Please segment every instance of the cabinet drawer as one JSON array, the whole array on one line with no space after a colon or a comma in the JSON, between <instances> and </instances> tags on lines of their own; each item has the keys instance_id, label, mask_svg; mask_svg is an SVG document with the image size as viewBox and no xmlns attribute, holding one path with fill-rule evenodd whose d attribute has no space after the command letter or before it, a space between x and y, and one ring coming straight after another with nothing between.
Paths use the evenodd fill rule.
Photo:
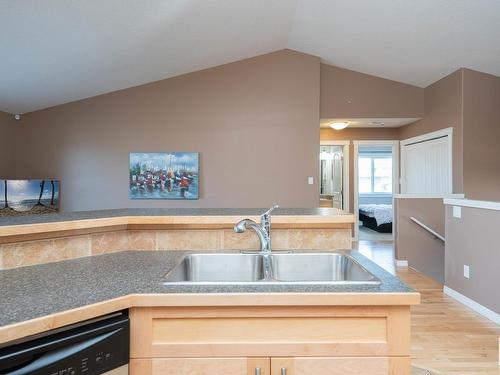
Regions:
<instances>
[{"instance_id":1,"label":"cabinet drawer","mask_svg":"<svg viewBox=\"0 0 500 375\"><path fill-rule=\"evenodd\" d=\"M130 375L260 375L270 375L270 358L158 358L156 359L132 359L130 363Z\"/></svg>"},{"instance_id":2,"label":"cabinet drawer","mask_svg":"<svg viewBox=\"0 0 500 375\"><path fill-rule=\"evenodd\" d=\"M191 357L304 356L367 356L403 356L409 354L410 316L409 307L393 307L377 306L361 307L337 306L329 307L321 306L302 308L285 306L281 307L248 307L232 308L214 307L183 308L179 307L137 308L131 309L131 358L174 357Z\"/></svg>"},{"instance_id":3,"label":"cabinet drawer","mask_svg":"<svg viewBox=\"0 0 500 375\"><path fill-rule=\"evenodd\" d=\"M325 357L296 357L292 358L271 358L271 375L410 375L410 357L361 357L357 358L347 357L335 357L331 358Z\"/></svg>"}]
</instances>

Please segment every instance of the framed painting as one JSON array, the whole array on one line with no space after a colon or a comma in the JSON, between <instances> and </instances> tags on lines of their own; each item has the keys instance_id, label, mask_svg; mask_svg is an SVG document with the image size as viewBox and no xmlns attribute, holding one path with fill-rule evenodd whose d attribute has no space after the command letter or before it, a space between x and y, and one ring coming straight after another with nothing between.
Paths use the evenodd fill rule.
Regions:
<instances>
[{"instance_id":1,"label":"framed painting","mask_svg":"<svg viewBox=\"0 0 500 375\"><path fill-rule=\"evenodd\" d=\"M49 180L31 179L29 180L0 180L0 217L5 216L12 216L51 213L59 211L59 193L60 183L56 180Z\"/></svg>"},{"instance_id":2,"label":"framed painting","mask_svg":"<svg viewBox=\"0 0 500 375\"><path fill-rule=\"evenodd\" d=\"M192 152L172 152L138 153L130 153L129 162L129 199L162 199L185 200L194 200L199 199L199 154Z\"/></svg>"}]
</instances>

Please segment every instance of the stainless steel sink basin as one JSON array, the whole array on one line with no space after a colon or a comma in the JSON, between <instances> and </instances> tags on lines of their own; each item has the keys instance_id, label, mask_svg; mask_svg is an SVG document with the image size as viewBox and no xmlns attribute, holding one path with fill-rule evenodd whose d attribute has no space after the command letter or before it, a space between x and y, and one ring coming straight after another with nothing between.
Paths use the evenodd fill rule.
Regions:
<instances>
[{"instance_id":1,"label":"stainless steel sink basin","mask_svg":"<svg viewBox=\"0 0 500 375\"><path fill-rule=\"evenodd\" d=\"M379 280L364 268L352 258L344 254L336 253L296 253L294 254L276 254L271 257L271 265L273 278L279 282L306 282L359 284L360 283L379 283Z\"/></svg>"},{"instance_id":2,"label":"stainless steel sink basin","mask_svg":"<svg viewBox=\"0 0 500 375\"><path fill-rule=\"evenodd\" d=\"M267 256L259 254L229 253L224 254L216 253L193 254L185 256L177 266L165 276L164 284L184 284L188 285L197 284L296 284L377 284L381 282L353 258L346 254L340 253L273 253Z\"/></svg>"},{"instance_id":3,"label":"stainless steel sink basin","mask_svg":"<svg viewBox=\"0 0 500 375\"><path fill-rule=\"evenodd\" d=\"M258 281L264 278L263 258L257 254L194 254L185 256L182 260L166 277L166 282L183 283L232 283L241 282L245 283Z\"/></svg>"}]
</instances>

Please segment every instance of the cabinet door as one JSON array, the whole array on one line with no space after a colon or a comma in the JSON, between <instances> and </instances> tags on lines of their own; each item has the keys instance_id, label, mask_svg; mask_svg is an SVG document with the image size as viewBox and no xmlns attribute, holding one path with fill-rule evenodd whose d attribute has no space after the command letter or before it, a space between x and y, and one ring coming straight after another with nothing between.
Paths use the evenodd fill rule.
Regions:
<instances>
[{"instance_id":1,"label":"cabinet door","mask_svg":"<svg viewBox=\"0 0 500 375\"><path fill-rule=\"evenodd\" d=\"M273 357L271 360L271 375L410 375L410 357L304 357Z\"/></svg>"},{"instance_id":2,"label":"cabinet door","mask_svg":"<svg viewBox=\"0 0 500 375\"><path fill-rule=\"evenodd\" d=\"M267 357L263 358L164 358L142 359L132 359L130 362L130 375L270 375L270 358Z\"/></svg>"}]
</instances>

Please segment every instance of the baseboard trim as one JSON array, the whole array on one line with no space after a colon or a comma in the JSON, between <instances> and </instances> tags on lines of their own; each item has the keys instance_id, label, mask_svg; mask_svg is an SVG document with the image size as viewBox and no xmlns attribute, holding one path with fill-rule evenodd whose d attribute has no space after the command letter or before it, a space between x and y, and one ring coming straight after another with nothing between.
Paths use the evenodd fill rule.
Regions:
<instances>
[{"instance_id":1,"label":"baseboard trim","mask_svg":"<svg viewBox=\"0 0 500 375\"><path fill-rule=\"evenodd\" d=\"M408 260L400 260L396 259L395 262L397 267L408 267Z\"/></svg>"},{"instance_id":2,"label":"baseboard trim","mask_svg":"<svg viewBox=\"0 0 500 375\"><path fill-rule=\"evenodd\" d=\"M470 308L500 326L500 315L484 306L471 299L464 295L450 288L445 285L443 289L444 294L448 295L454 299Z\"/></svg>"}]
</instances>

